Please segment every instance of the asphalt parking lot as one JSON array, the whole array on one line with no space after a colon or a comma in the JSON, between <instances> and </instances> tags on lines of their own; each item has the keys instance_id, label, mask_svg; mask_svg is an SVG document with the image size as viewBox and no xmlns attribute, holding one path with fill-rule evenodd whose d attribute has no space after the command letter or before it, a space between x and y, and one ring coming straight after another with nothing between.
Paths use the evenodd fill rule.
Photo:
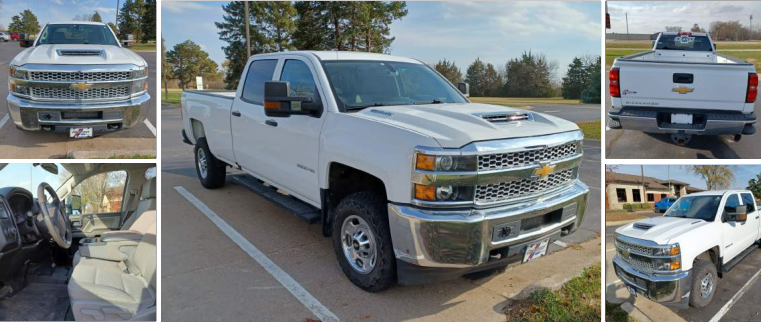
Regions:
<instances>
[{"instance_id":1,"label":"asphalt parking lot","mask_svg":"<svg viewBox=\"0 0 761 322\"><path fill-rule=\"evenodd\" d=\"M691 307L686 309L667 308L687 321L701 322L706 321L761 321L761 308L758 304L761 299L761 256L761 248L752 253L719 280L714 298L709 306L699 309ZM605 278L606 288L606 301L617 303L625 301L633 302L634 298L629 293L616 275L613 269L612 260L615 255L615 248L613 243L614 233L619 226L606 226L605 239L606 274ZM648 312L643 312L654 321L664 320L664 317L648 315ZM649 217L662 215L660 214L644 214Z\"/></svg>"},{"instance_id":2,"label":"asphalt parking lot","mask_svg":"<svg viewBox=\"0 0 761 322\"><path fill-rule=\"evenodd\" d=\"M463 277L453 281L417 286L396 286L382 293L365 293L347 280L337 264L330 239L322 237L320 225L309 225L242 187L229 183L218 190L205 190L199 183L194 170L192 147L183 143L180 138L181 120L178 106L162 106L162 195L164 199L162 210L162 316L167 321L234 320L276 320L301 321L314 317L313 313L291 295L273 275L256 263L209 219L209 215L179 192L185 191L239 233L243 240L253 245L341 320L360 321L422 320L427 321L504 321L503 312L513 298L526 296L538 285L558 283L558 276L563 276L599 261L600 248L600 141L588 141L580 176L590 187L590 196L586 216L579 231L562 239L564 246L551 244L548 256L531 263L509 268L506 272L474 277Z\"/></svg>"},{"instance_id":3,"label":"asphalt parking lot","mask_svg":"<svg viewBox=\"0 0 761 322\"><path fill-rule=\"evenodd\" d=\"M681 147L673 143L668 134L651 134L637 131L614 129L607 128L608 121L607 113L611 108L611 98L607 91L604 95L606 108L605 117L605 134L606 158L611 159L739 159L756 159L761 158L761 149L757 149L761 144L761 133L750 136L743 136L740 142L734 142L732 136L693 136L692 140L685 146ZM761 100L757 100L755 104L755 112L757 116L761 112ZM609 88L607 76L606 83L605 89Z\"/></svg>"},{"instance_id":4,"label":"asphalt parking lot","mask_svg":"<svg viewBox=\"0 0 761 322\"><path fill-rule=\"evenodd\" d=\"M0 148L3 152L3 157L12 159L29 158L72 158L74 152L88 154L92 156L103 157L138 153L143 154L149 153L155 155L157 141L156 136L157 118L156 101L156 52L137 52L149 65L149 90L151 97L148 105L142 110L148 121L138 125L133 128L93 138L83 139L70 139L66 134L61 134L21 131L15 127L9 117L7 105L5 101L8 94L8 65L13 58L25 48L20 48L17 42L0 43Z\"/></svg>"}]
</instances>

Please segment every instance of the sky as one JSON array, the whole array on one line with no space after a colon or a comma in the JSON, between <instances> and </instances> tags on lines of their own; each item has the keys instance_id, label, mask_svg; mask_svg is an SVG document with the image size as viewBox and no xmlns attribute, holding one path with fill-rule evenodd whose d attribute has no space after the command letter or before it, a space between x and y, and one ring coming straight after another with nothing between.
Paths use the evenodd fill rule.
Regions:
<instances>
[{"instance_id":1,"label":"sky","mask_svg":"<svg viewBox=\"0 0 761 322\"><path fill-rule=\"evenodd\" d=\"M629 33L640 33L650 34L665 30L665 26L680 26L684 29L689 29L696 23L701 27L708 30L709 24L714 21L732 21L739 20L742 25L746 26L750 24L749 16L753 14L755 18L761 18L761 2L757 1L659 1L649 2L609 1L607 3L612 27L605 32L626 33L626 17L624 13L628 13L628 19ZM754 23L761 27L761 21L756 19Z\"/></svg>"},{"instance_id":2,"label":"sky","mask_svg":"<svg viewBox=\"0 0 761 322\"><path fill-rule=\"evenodd\" d=\"M574 57L584 55L601 55L601 4L595 1L559 2L546 1L510 2L407 2L409 14L401 20L391 24L391 36L396 37L391 47L390 54L415 58L432 65L441 59L454 60L464 74L467 66L479 57L501 69L509 59L518 57L522 52L530 50L535 53L544 53L549 59L558 61L558 79L562 76ZM162 1L162 32L168 49L177 44L189 39L199 44L220 66L224 59L222 48L226 43L219 40L214 21L222 21L222 6L228 2L184 2Z\"/></svg>"},{"instance_id":3,"label":"sky","mask_svg":"<svg viewBox=\"0 0 761 322\"><path fill-rule=\"evenodd\" d=\"M0 10L0 24L6 29L11 21L12 16L18 15L24 10L29 9L36 15L41 26L49 22L68 21L73 20L76 15L92 14L97 10L104 22L114 22L115 18L117 0L3 0ZM122 5L125 2L121 1Z\"/></svg>"},{"instance_id":4,"label":"sky","mask_svg":"<svg viewBox=\"0 0 761 322\"><path fill-rule=\"evenodd\" d=\"M48 172L40 167L36 167L29 163L10 163L0 171L0 188L11 187L21 187L30 191L36 196L39 183L46 182L56 189L63 183L58 175ZM68 173L65 168L58 164L60 174L65 172Z\"/></svg>"},{"instance_id":5,"label":"sky","mask_svg":"<svg viewBox=\"0 0 761 322\"><path fill-rule=\"evenodd\" d=\"M690 173L686 167L678 165L644 165L644 175L650 177L665 180L669 179L669 172L671 179L687 183L694 187L706 189L705 181L698 176ZM735 180L729 189L745 189L749 180L756 177L761 171L761 165L735 165L731 167L735 176ZM615 172L627 174L640 175L640 165L618 165Z\"/></svg>"}]
</instances>

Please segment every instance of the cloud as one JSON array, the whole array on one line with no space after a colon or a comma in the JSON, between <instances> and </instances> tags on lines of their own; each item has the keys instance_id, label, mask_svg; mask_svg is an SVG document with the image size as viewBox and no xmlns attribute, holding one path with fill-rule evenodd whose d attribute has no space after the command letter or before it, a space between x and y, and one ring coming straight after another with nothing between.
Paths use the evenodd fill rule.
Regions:
<instances>
[{"instance_id":1,"label":"cloud","mask_svg":"<svg viewBox=\"0 0 761 322\"><path fill-rule=\"evenodd\" d=\"M62 5L63 3L63 1L61 0L51 0L52 2L57 4Z\"/></svg>"},{"instance_id":2,"label":"cloud","mask_svg":"<svg viewBox=\"0 0 761 322\"><path fill-rule=\"evenodd\" d=\"M90 8L91 10L96 11L102 15L103 14L113 14L117 11L116 10L115 8L107 7L93 7L95 8Z\"/></svg>"},{"instance_id":3,"label":"cloud","mask_svg":"<svg viewBox=\"0 0 761 322\"><path fill-rule=\"evenodd\" d=\"M653 33L661 31L667 26L680 26L687 29L691 28L696 23L707 30L711 22L718 21L738 21L746 26L749 22L749 14L761 11L761 2L731 1L700 1L686 2L682 1L672 2L653 2L641 1L639 2L608 2L608 11L611 17L611 31L619 33L626 33L626 17L628 13L628 25L630 33Z\"/></svg>"},{"instance_id":4,"label":"cloud","mask_svg":"<svg viewBox=\"0 0 761 322\"><path fill-rule=\"evenodd\" d=\"M209 8L199 3L193 2L166 1L161 1L162 10L166 10L175 13L179 13L183 12L187 10L208 10Z\"/></svg>"}]
</instances>

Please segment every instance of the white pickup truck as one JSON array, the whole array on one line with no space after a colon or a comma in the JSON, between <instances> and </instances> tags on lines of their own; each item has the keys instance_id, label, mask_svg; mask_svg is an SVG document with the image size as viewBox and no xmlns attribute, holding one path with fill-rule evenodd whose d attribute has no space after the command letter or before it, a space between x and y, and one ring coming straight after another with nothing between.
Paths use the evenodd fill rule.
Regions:
<instances>
[{"instance_id":1,"label":"white pickup truck","mask_svg":"<svg viewBox=\"0 0 761 322\"><path fill-rule=\"evenodd\" d=\"M349 52L302 52L260 54L249 58L236 92L186 91L182 94L183 141L194 146L197 175L205 188L218 188L225 183L227 165L248 174L229 177L313 223L321 223L324 236L332 236L334 249L342 270L353 283L367 291L381 291L393 283L412 284L457 277L463 274L530 261L546 253L548 244L579 229L585 212L588 189L578 178L583 136L574 123L526 110L468 102L468 84L452 85L432 68L414 59L377 54Z\"/></svg>"},{"instance_id":2,"label":"white pickup truck","mask_svg":"<svg viewBox=\"0 0 761 322\"><path fill-rule=\"evenodd\" d=\"M731 190L727 191L709 191L683 196L674 203L662 217L652 218L626 225L617 229L615 238L616 256L612 259L616 274L633 294L641 294L657 302L680 307L705 307L710 303L718 286L718 278L731 269L759 246L761 231L760 211L752 193L746 190Z\"/></svg>"},{"instance_id":3,"label":"white pickup truck","mask_svg":"<svg viewBox=\"0 0 761 322\"><path fill-rule=\"evenodd\" d=\"M655 42L652 51L616 58L609 73L609 90L611 97L612 107L608 114L610 118L609 127L656 133L671 134L672 141L680 145L687 144L693 135L734 135L734 140L739 141L743 135L751 135L755 133L756 116L753 109L757 94L758 78L754 65L737 58L718 54L710 36L704 33L662 32Z\"/></svg>"},{"instance_id":4,"label":"white pickup truck","mask_svg":"<svg viewBox=\"0 0 761 322\"><path fill-rule=\"evenodd\" d=\"M146 110L150 97L148 93L148 65L144 59L130 50L121 47L115 35L107 25L102 23L77 21L77 22L47 23L35 40L20 40L20 46L29 48L22 51L9 63L9 91L7 102L10 115L17 128L23 130L67 133L70 137L81 138L131 128L146 119L140 110Z\"/></svg>"}]
</instances>

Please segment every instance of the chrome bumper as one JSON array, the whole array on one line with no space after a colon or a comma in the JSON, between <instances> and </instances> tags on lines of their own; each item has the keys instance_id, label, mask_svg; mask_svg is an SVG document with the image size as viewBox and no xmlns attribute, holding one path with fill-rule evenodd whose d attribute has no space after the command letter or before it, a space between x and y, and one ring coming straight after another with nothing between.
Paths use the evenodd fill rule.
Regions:
<instances>
[{"instance_id":1,"label":"chrome bumper","mask_svg":"<svg viewBox=\"0 0 761 322\"><path fill-rule=\"evenodd\" d=\"M588 192L588 187L577 179L568 187L549 195L540 196L536 199L494 208L450 210L440 209L424 209L407 205L388 203L391 236L396 258L410 264L423 267L452 268L467 268L474 267L509 256L515 255L516 251L510 247L521 245L520 253L525 252L525 243L559 234L561 230L567 233L574 232L582 222L586 207ZM521 229L524 220L541 216L548 216L557 220L529 229Z\"/></svg>"},{"instance_id":2,"label":"chrome bumper","mask_svg":"<svg viewBox=\"0 0 761 322\"><path fill-rule=\"evenodd\" d=\"M105 132L126 129L137 125L145 119L145 115L141 115L141 108L147 106L151 96L147 93L126 101L95 103L66 103L42 102L20 98L8 93L7 102L10 116L17 128L28 131L40 131L44 125L55 132L68 132L69 127L92 127L95 133ZM66 119L62 117L62 112L102 112L99 119Z\"/></svg>"},{"instance_id":3,"label":"chrome bumper","mask_svg":"<svg viewBox=\"0 0 761 322\"><path fill-rule=\"evenodd\" d=\"M616 255L613 260L614 269L616 274L625 285L637 293L645 296L653 301L665 304L677 304L686 305L689 300L692 278L690 271L682 272L672 275L667 275L645 274L637 271L621 259Z\"/></svg>"},{"instance_id":4,"label":"chrome bumper","mask_svg":"<svg viewBox=\"0 0 761 322\"><path fill-rule=\"evenodd\" d=\"M677 109L669 109L665 108L653 109L635 109L625 107L608 113L609 118L620 121L622 129L640 131L650 133L664 133L668 134L679 133L698 135L729 135L738 134L751 135L755 133L755 129L753 125L756 121L755 114L725 113L710 112L702 113L698 111L681 111ZM675 124L664 122L659 117L659 113L686 113L701 117L702 121L692 124Z\"/></svg>"}]
</instances>

